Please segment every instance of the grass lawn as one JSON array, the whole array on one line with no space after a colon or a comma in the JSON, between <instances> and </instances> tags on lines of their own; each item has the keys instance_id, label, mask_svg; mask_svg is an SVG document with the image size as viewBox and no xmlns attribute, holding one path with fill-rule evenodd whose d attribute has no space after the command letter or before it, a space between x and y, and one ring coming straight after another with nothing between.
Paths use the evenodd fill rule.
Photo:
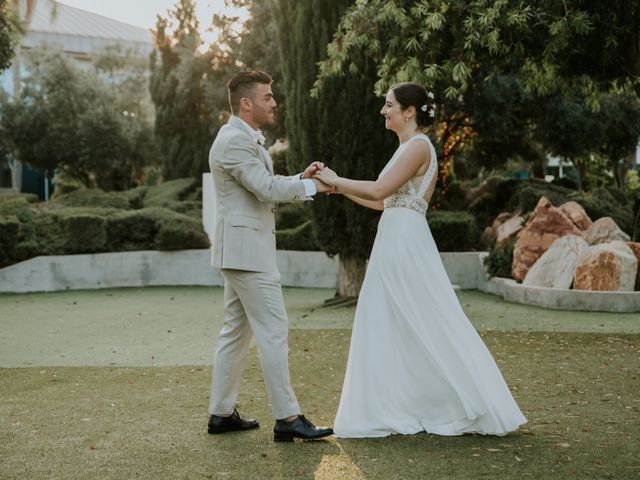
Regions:
<instances>
[{"instance_id":1,"label":"grass lawn","mask_svg":"<svg viewBox=\"0 0 640 480\"><path fill-rule=\"evenodd\" d=\"M211 368L206 361L196 361L205 354L196 351L192 366L181 361L190 358L182 349L198 350L204 346L165 339L192 335L180 329L187 325L199 335L208 328L191 319L189 307L200 316L218 293L211 289L173 289L175 302L185 301L164 317L160 314L168 288L143 291L70 292L42 295L0 296L0 365L13 368L0 368L0 479L352 479L599 478L623 479L640 478L640 346L640 317L559 312L500 303L475 292L460 294L463 304L497 361L529 423L519 431L503 437L441 437L425 434L368 440L339 440L275 445L270 434L273 425L255 349L250 350L239 400L239 410L262 421L260 430L219 436L205 434ZM288 290L285 294L291 318L290 359L292 380L305 414L318 424L332 424L336 412L347 355L353 309L317 309L327 291ZM135 362L137 355L129 355L130 366L109 365L113 357L85 348L106 333L123 351L150 343L154 349L166 346L179 361L155 366ZM49 343L59 344L73 333L77 336L68 344L74 358L50 367ZM119 327L112 332L95 324L95 318L112 321ZM146 322L139 318L139 311L154 312ZM36 359L31 367L18 367L26 358ZM175 322L176 311L181 311L184 322ZM34 322L46 332L38 337ZM178 330L167 333L167 321ZM139 308L120 310L125 303ZM32 332L35 337L19 334L23 330Z\"/></svg>"}]
</instances>

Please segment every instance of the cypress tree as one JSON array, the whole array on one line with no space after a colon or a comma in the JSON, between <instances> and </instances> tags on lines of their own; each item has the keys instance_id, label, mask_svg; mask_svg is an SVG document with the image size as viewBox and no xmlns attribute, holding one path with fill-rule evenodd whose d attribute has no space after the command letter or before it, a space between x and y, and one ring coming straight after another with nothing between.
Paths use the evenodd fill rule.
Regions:
<instances>
[{"instance_id":1,"label":"cypress tree","mask_svg":"<svg viewBox=\"0 0 640 480\"><path fill-rule=\"evenodd\" d=\"M169 19L158 18L155 34L156 51L152 55L150 89L156 112L155 130L164 159L163 173L166 180L192 176L197 177L208 170L208 152L214 133L218 111L213 112L207 97L208 83L212 74L210 52L198 53L201 41L198 31L199 24L195 14L195 4L193 0L181 0L169 14L177 24L171 33Z\"/></svg>"},{"instance_id":2,"label":"cypress tree","mask_svg":"<svg viewBox=\"0 0 640 480\"><path fill-rule=\"evenodd\" d=\"M397 139L392 133L385 131L383 119L379 114L383 99L374 95L374 85L377 79L375 64L363 55L353 60L356 67L343 76L329 79L325 82L314 99L310 95L318 73L317 63L326 58L326 50L340 19L346 8L352 4L352 0L277 0L278 37L287 99L287 113L286 124L289 141L288 162L290 171L300 171L312 161L321 161L343 176L356 179L375 180L396 147ZM363 280L366 262L374 240L379 213L357 205L339 195L319 196L309 206L315 234L322 249L329 255L338 254L340 259L340 277L338 291L339 296L357 296Z\"/></svg>"}]
</instances>

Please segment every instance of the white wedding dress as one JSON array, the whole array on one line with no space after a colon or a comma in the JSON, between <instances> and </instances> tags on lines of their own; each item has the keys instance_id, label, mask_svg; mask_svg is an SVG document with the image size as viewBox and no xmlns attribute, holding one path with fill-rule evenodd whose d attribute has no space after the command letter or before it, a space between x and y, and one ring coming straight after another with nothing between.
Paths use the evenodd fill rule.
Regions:
<instances>
[{"instance_id":1,"label":"white wedding dress","mask_svg":"<svg viewBox=\"0 0 640 480\"><path fill-rule=\"evenodd\" d=\"M384 174L410 141L427 141L431 152L431 162L426 174L412 179L384 201L384 207L356 310L343 389L334 426L335 436L343 438L364 437L383 437L392 434L410 434L425 432L441 435L459 435L472 432L484 434L503 435L527 422L513 398L493 358L462 309L446 273L426 220L427 203L423 198L437 170L436 153L427 135L419 134L402 143L380 175Z\"/></svg>"}]
</instances>

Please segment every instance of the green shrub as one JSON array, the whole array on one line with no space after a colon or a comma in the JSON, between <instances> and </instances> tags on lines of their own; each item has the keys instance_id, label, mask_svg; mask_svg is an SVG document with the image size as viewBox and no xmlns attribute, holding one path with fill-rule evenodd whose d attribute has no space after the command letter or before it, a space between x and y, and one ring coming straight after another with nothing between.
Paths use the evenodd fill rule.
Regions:
<instances>
[{"instance_id":1,"label":"green shrub","mask_svg":"<svg viewBox=\"0 0 640 480\"><path fill-rule=\"evenodd\" d=\"M154 213L156 209L140 209L120 212L108 218L106 224L107 239L106 243L110 251L122 251L151 250L155 249L155 238L159 229Z\"/></svg>"},{"instance_id":2,"label":"green shrub","mask_svg":"<svg viewBox=\"0 0 640 480\"><path fill-rule=\"evenodd\" d=\"M489 255L484 259L484 263L487 268L489 275L493 277L512 278L511 270L512 266L513 252L515 244L515 238L507 244L501 247L496 247L490 251Z\"/></svg>"},{"instance_id":3,"label":"green shrub","mask_svg":"<svg viewBox=\"0 0 640 480\"><path fill-rule=\"evenodd\" d=\"M14 216L22 223L26 223L31 222L33 214L31 206L26 198L22 197L14 197L0 201L0 218Z\"/></svg>"},{"instance_id":4,"label":"green shrub","mask_svg":"<svg viewBox=\"0 0 640 480\"><path fill-rule=\"evenodd\" d=\"M430 229L440 252L445 252L473 250L477 245L479 240L477 227L475 218L467 212L457 211L429 210L427 216Z\"/></svg>"},{"instance_id":5,"label":"green shrub","mask_svg":"<svg viewBox=\"0 0 640 480\"><path fill-rule=\"evenodd\" d=\"M285 204L278 206L277 212L276 227L277 230L285 230L297 227L310 220L309 215L302 203L291 203L289 204Z\"/></svg>"},{"instance_id":6,"label":"green shrub","mask_svg":"<svg viewBox=\"0 0 640 480\"><path fill-rule=\"evenodd\" d=\"M593 221L603 217L611 217L621 229L630 235L634 233L634 226L635 220L632 207L627 204L621 204L608 189L602 188L598 188L590 192L575 192L568 196L568 200L572 200L582 205L586 212Z\"/></svg>"},{"instance_id":7,"label":"green shrub","mask_svg":"<svg viewBox=\"0 0 640 480\"><path fill-rule=\"evenodd\" d=\"M469 205L467 210L472 213L476 219L478 229L482 229L491 224L497 215L502 212L507 211L509 203L515 192L518 185L521 181L514 179L507 179L499 177L492 177L484 181L482 185L468 194Z\"/></svg>"},{"instance_id":8,"label":"green shrub","mask_svg":"<svg viewBox=\"0 0 640 480\"><path fill-rule=\"evenodd\" d=\"M161 250L201 249L210 248L209 238L204 231L201 222L187 216L168 210L161 211L159 210L155 213L159 229L156 239L156 249Z\"/></svg>"},{"instance_id":9,"label":"green shrub","mask_svg":"<svg viewBox=\"0 0 640 480\"><path fill-rule=\"evenodd\" d=\"M197 191L200 186L201 182L193 178L184 178L165 182L158 185L147 187L146 194L144 200L144 207L167 207L175 202L180 202L186 200L194 200L193 198L188 198ZM201 201L201 192L199 198L195 200Z\"/></svg>"},{"instance_id":10,"label":"green shrub","mask_svg":"<svg viewBox=\"0 0 640 480\"><path fill-rule=\"evenodd\" d=\"M561 186L551 184L544 182L537 182L528 181L520 186L515 193L514 198L512 198L508 205L510 211L520 210L520 212L525 213L530 212L534 210L540 198L544 196L555 206L559 206L566 202L571 191Z\"/></svg>"},{"instance_id":11,"label":"green shrub","mask_svg":"<svg viewBox=\"0 0 640 480\"><path fill-rule=\"evenodd\" d=\"M21 198L25 199L29 203L35 203L40 201L38 195L31 193L26 193L18 192L12 189L0 189L0 202L10 200L14 200L17 198Z\"/></svg>"},{"instance_id":12,"label":"green shrub","mask_svg":"<svg viewBox=\"0 0 640 480\"><path fill-rule=\"evenodd\" d=\"M209 247L209 240L200 223L192 218L164 208L155 207L118 213L107 220L107 244L111 251L156 250L200 249Z\"/></svg>"},{"instance_id":13,"label":"green shrub","mask_svg":"<svg viewBox=\"0 0 640 480\"><path fill-rule=\"evenodd\" d=\"M107 239L106 228L106 218L97 214L89 214L71 211L62 211L58 216L62 226L62 230L66 239L64 249L66 253L95 253L105 251Z\"/></svg>"},{"instance_id":14,"label":"green shrub","mask_svg":"<svg viewBox=\"0 0 640 480\"><path fill-rule=\"evenodd\" d=\"M284 250L313 251L320 250L314 235L311 220L307 220L307 221L293 228L281 230L276 230L276 241L277 249Z\"/></svg>"},{"instance_id":15,"label":"green shrub","mask_svg":"<svg viewBox=\"0 0 640 480\"><path fill-rule=\"evenodd\" d=\"M107 208L128 209L131 207L127 192L105 192L99 189L80 189L58 196L50 201L52 204L70 207L94 207Z\"/></svg>"},{"instance_id":16,"label":"green shrub","mask_svg":"<svg viewBox=\"0 0 640 480\"><path fill-rule=\"evenodd\" d=\"M20 230L20 223L16 216L9 216L5 217L0 217L0 268L9 264L11 259L14 255L14 250L17 243L18 243Z\"/></svg>"}]
</instances>

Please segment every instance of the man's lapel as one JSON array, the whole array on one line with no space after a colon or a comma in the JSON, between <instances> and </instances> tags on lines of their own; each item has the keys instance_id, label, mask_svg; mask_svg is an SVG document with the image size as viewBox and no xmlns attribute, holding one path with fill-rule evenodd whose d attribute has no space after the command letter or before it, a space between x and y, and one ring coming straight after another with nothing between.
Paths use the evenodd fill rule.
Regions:
<instances>
[{"instance_id":1,"label":"man's lapel","mask_svg":"<svg viewBox=\"0 0 640 480\"><path fill-rule=\"evenodd\" d=\"M259 155L265 164L272 175L273 175L273 164L269 154L265 148L256 141L255 141L249 126L239 118L233 115L229 118L228 124L234 127L239 129L249 136L252 142L255 142L257 147L258 147Z\"/></svg>"}]
</instances>

